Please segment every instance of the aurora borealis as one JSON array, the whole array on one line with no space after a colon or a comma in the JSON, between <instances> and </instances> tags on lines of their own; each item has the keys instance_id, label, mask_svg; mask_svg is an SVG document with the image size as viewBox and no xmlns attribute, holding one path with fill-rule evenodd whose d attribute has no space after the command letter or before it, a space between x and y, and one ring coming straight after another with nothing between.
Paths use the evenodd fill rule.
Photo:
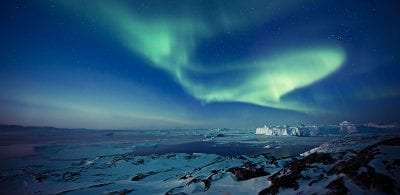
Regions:
<instances>
[{"instance_id":1,"label":"aurora borealis","mask_svg":"<svg viewBox=\"0 0 400 195\"><path fill-rule=\"evenodd\" d=\"M399 44L400 14L396 11L399 6L394 0L383 3L372 1L276 1L155 1L100 1L46 1L36 2L14 1L2 3L1 22L4 29L1 33L2 55L0 70L0 124L44 125L80 128L186 128L209 127L248 127L258 126L266 122L274 124L301 123L336 123L343 120L359 122L396 122L399 118L400 77L399 72Z\"/></svg>"}]
</instances>

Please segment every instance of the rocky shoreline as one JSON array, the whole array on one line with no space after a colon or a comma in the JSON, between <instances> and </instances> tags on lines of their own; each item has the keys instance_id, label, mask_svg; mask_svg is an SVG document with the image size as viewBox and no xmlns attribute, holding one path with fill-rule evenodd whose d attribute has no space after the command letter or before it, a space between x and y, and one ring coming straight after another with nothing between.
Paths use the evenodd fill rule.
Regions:
<instances>
[{"instance_id":1,"label":"rocky shoreline","mask_svg":"<svg viewBox=\"0 0 400 195\"><path fill-rule=\"evenodd\" d=\"M363 135L357 136L354 135L333 140L300 156L277 158L269 154L250 156L243 155L232 157L211 154L195 153L191 154L181 153L175 153L160 155L151 155L141 156L130 153L102 156L98 156L94 159L83 159L72 162L35 162L28 166L14 169L0 169L0 185L3 193L33 194L96 193L120 194L137 193L160 194L189 194L199 192L205 192L213 194L229 193L234 194L248 193L253 194L287 194L342 194L375 193L398 194L400 190L398 186L400 175L400 137L368 136ZM336 150L326 150L331 147Z\"/></svg>"}]
</instances>

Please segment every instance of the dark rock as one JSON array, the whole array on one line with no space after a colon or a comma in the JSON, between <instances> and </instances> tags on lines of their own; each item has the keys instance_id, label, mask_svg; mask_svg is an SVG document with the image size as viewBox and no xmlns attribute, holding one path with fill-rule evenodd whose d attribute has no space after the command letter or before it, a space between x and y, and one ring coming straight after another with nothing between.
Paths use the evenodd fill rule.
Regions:
<instances>
[{"instance_id":1,"label":"dark rock","mask_svg":"<svg viewBox=\"0 0 400 195\"><path fill-rule=\"evenodd\" d=\"M359 152L356 156L346 161L342 161L338 163L328 172L330 175L334 174L338 175L342 173L346 174L355 184L360 185L368 189L386 193L395 194L399 192L399 188L397 186L397 182L388 176L378 173L377 173L373 167L369 166L370 161L374 159L375 155L380 154L379 145L387 145L396 146L400 145L400 138L394 138L382 141L367 147ZM367 171L359 173L358 171L361 167L365 167Z\"/></svg>"},{"instance_id":2,"label":"dark rock","mask_svg":"<svg viewBox=\"0 0 400 195\"><path fill-rule=\"evenodd\" d=\"M325 174L320 174L317 179L314 180L309 183L308 185L311 186L315 183L322 180L322 179L327 178L323 175Z\"/></svg>"},{"instance_id":3,"label":"dark rock","mask_svg":"<svg viewBox=\"0 0 400 195\"><path fill-rule=\"evenodd\" d=\"M166 156L168 159L176 157L176 154L167 154Z\"/></svg>"},{"instance_id":4,"label":"dark rock","mask_svg":"<svg viewBox=\"0 0 400 195\"><path fill-rule=\"evenodd\" d=\"M326 187L329 191L328 190L327 194L347 194L348 190L345 185L343 181L343 178L341 177L329 183Z\"/></svg>"},{"instance_id":5,"label":"dark rock","mask_svg":"<svg viewBox=\"0 0 400 195\"><path fill-rule=\"evenodd\" d=\"M80 173L78 172L67 172L62 175L62 180L67 181L73 181L79 178L76 177L80 176Z\"/></svg>"},{"instance_id":6,"label":"dark rock","mask_svg":"<svg viewBox=\"0 0 400 195\"><path fill-rule=\"evenodd\" d=\"M42 182L48 178L48 176L40 173L34 175L35 179L35 181L40 182Z\"/></svg>"},{"instance_id":7,"label":"dark rock","mask_svg":"<svg viewBox=\"0 0 400 195\"><path fill-rule=\"evenodd\" d=\"M213 176L219 172L217 170L213 170L209 176L205 179L202 179L205 177L197 177L193 179L186 184L188 186L192 184L193 183L197 183L202 182L204 184L204 188L203 191L205 192L210 188L212 179Z\"/></svg>"},{"instance_id":8,"label":"dark rock","mask_svg":"<svg viewBox=\"0 0 400 195\"><path fill-rule=\"evenodd\" d=\"M241 155L242 156L238 156L235 158L242 160L247 160L247 158L245 158L245 157Z\"/></svg>"},{"instance_id":9,"label":"dark rock","mask_svg":"<svg viewBox=\"0 0 400 195\"><path fill-rule=\"evenodd\" d=\"M192 176L194 173L199 171L204 168L219 162L221 162L225 160L226 159L221 157L219 158L218 158L214 161L205 165L195 168L193 171L181 177L180 179L186 179L192 177ZM189 155L192 156L197 156L194 154ZM193 157L195 158L197 157Z\"/></svg>"},{"instance_id":10,"label":"dark rock","mask_svg":"<svg viewBox=\"0 0 400 195\"><path fill-rule=\"evenodd\" d=\"M203 182L205 186L204 191L206 191L210 188L212 179L212 175L208 176L205 180L201 181Z\"/></svg>"},{"instance_id":11,"label":"dark rock","mask_svg":"<svg viewBox=\"0 0 400 195\"><path fill-rule=\"evenodd\" d=\"M372 167L368 167L367 169L368 171L367 172L363 172L360 174L356 176L352 176L353 181L357 183L367 187L369 189L373 189L379 192L383 192L393 194L395 194L396 184L394 180L387 176L376 172L375 171Z\"/></svg>"},{"instance_id":12,"label":"dark rock","mask_svg":"<svg viewBox=\"0 0 400 195\"><path fill-rule=\"evenodd\" d=\"M188 195L186 193L182 192L180 192L174 193L174 191L184 187L185 186L180 186L173 188L166 192L165 195Z\"/></svg>"},{"instance_id":13,"label":"dark rock","mask_svg":"<svg viewBox=\"0 0 400 195\"><path fill-rule=\"evenodd\" d=\"M275 165L275 167L279 167L279 165L277 159L273 156L271 156L270 161L271 164Z\"/></svg>"},{"instance_id":14,"label":"dark rock","mask_svg":"<svg viewBox=\"0 0 400 195\"><path fill-rule=\"evenodd\" d=\"M185 157L186 160L191 160L197 158L197 155L190 153L192 154L189 154L186 156Z\"/></svg>"},{"instance_id":15,"label":"dark rock","mask_svg":"<svg viewBox=\"0 0 400 195\"><path fill-rule=\"evenodd\" d=\"M125 195L129 193L134 191L134 189L121 189L123 190L114 191L107 193L110 195Z\"/></svg>"},{"instance_id":16,"label":"dark rock","mask_svg":"<svg viewBox=\"0 0 400 195\"><path fill-rule=\"evenodd\" d=\"M373 145L387 145L396 146L400 146L400 138L392 138L390 139L384 140L376 144Z\"/></svg>"},{"instance_id":17,"label":"dark rock","mask_svg":"<svg viewBox=\"0 0 400 195\"><path fill-rule=\"evenodd\" d=\"M187 174L179 178L182 180L189 179L187 178L193 177L189 174Z\"/></svg>"},{"instance_id":18,"label":"dark rock","mask_svg":"<svg viewBox=\"0 0 400 195\"><path fill-rule=\"evenodd\" d=\"M202 181L202 179L200 178L195 178L191 180L186 184L188 186L192 184L193 183L198 183Z\"/></svg>"},{"instance_id":19,"label":"dark rock","mask_svg":"<svg viewBox=\"0 0 400 195\"><path fill-rule=\"evenodd\" d=\"M75 189L67 190L56 193L57 194L64 194L74 192L85 189L96 188L103 187L111 184L113 183L101 183L99 184L93 185L86 187L79 188Z\"/></svg>"},{"instance_id":20,"label":"dark rock","mask_svg":"<svg viewBox=\"0 0 400 195\"><path fill-rule=\"evenodd\" d=\"M143 162L145 162L143 158L142 158L138 160L132 163L132 164L137 165L141 165L145 163Z\"/></svg>"},{"instance_id":21,"label":"dark rock","mask_svg":"<svg viewBox=\"0 0 400 195\"><path fill-rule=\"evenodd\" d=\"M311 165L315 163L330 164L334 163L334 159L330 155L326 153L314 153L302 159L294 159L286 165L286 167L273 175L269 178L273 184L271 186L258 193L261 194L277 194L280 188L292 188L295 190L297 190L299 186L297 180L304 176L300 173L306 169L311 168Z\"/></svg>"},{"instance_id":22,"label":"dark rock","mask_svg":"<svg viewBox=\"0 0 400 195\"><path fill-rule=\"evenodd\" d=\"M156 174L158 172L151 171L149 172L143 173L139 173L135 175L135 176L131 178L131 181L138 181L143 179L149 176Z\"/></svg>"},{"instance_id":23,"label":"dark rock","mask_svg":"<svg viewBox=\"0 0 400 195\"><path fill-rule=\"evenodd\" d=\"M218 134L217 133L216 137L224 137L224 134L220 134L222 133Z\"/></svg>"},{"instance_id":24,"label":"dark rock","mask_svg":"<svg viewBox=\"0 0 400 195\"><path fill-rule=\"evenodd\" d=\"M394 170L399 168L396 168L400 166L400 159L398 159L394 160L394 161L390 163L387 161L385 162L387 163L383 162L383 165L384 163L386 169L389 170Z\"/></svg>"},{"instance_id":25,"label":"dark rock","mask_svg":"<svg viewBox=\"0 0 400 195\"><path fill-rule=\"evenodd\" d=\"M267 172L262 167L260 168L256 168L256 165L249 163L247 163L243 166L245 167L234 167L227 170L227 172L230 172L235 175L236 179L239 181L247 180L252 178L264 176L271 174Z\"/></svg>"},{"instance_id":26,"label":"dark rock","mask_svg":"<svg viewBox=\"0 0 400 195\"><path fill-rule=\"evenodd\" d=\"M212 170L211 171L212 174L216 174L219 173L217 172L221 170Z\"/></svg>"}]
</instances>

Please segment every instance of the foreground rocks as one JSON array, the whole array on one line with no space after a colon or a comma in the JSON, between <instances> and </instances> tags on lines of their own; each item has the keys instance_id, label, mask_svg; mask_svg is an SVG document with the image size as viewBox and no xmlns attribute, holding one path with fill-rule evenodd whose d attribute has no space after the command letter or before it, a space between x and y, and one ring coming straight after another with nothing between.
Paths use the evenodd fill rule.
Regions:
<instances>
[{"instance_id":1,"label":"foreground rocks","mask_svg":"<svg viewBox=\"0 0 400 195\"><path fill-rule=\"evenodd\" d=\"M272 182L270 186L259 192L259 194L277 194L285 191L301 193L344 194L350 192L349 186L353 186L353 193L379 193L396 194L400 193L399 182L400 164L399 166L400 152L400 138L391 138L371 145L360 151L346 151L338 153L313 153L301 159L293 159L281 170L272 175L269 179ZM322 191L313 190L315 185L323 186ZM354 190L354 186L359 187Z\"/></svg>"},{"instance_id":2,"label":"foreground rocks","mask_svg":"<svg viewBox=\"0 0 400 195\"><path fill-rule=\"evenodd\" d=\"M313 171L324 172L315 164L320 163L326 165L334 163L334 159L328 154L324 153L314 153L302 159L294 159L287 164L285 168L272 175L269 179L272 181L272 185L259 193L262 194L274 194L278 193L280 188L291 188L295 190L299 189L299 179L311 180L312 178L308 176L302 174L302 172L308 169L313 169ZM324 177L323 174L319 177Z\"/></svg>"},{"instance_id":3,"label":"foreground rocks","mask_svg":"<svg viewBox=\"0 0 400 195\"><path fill-rule=\"evenodd\" d=\"M2 194L55 194L60 193L105 194L187 194L196 193L223 194L333 194L374 194L378 193L387 194L399 194L400 164L400 138L394 138L378 140L379 137L372 137L369 141L362 137L347 137L337 141L333 141L303 156L279 158L266 154L251 156L243 156L230 157L211 154L194 153L190 154L179 153L141 156L129 153L99 156L93 159L82 159L72 162L56 161L52 162L46 161L13 169L0 169L0 185ZM326 146L333 149L326 151Z\"/></svg>"},{"instance_id":4,"label":"foreground rocks","mask_svg":"<svg viewBox=\"0 0 400 195\"><path fill-rule=\"evenodd\" d=\"M246 163L243 167L233 167L228 169L227 172L231 172L236 178L239 182L240 181L251 179L257 177L265 176L271 174L267 172L266 172L263 167L259 166L256 165L249 162L250 163Z\"/></svg>"}]
</instances>

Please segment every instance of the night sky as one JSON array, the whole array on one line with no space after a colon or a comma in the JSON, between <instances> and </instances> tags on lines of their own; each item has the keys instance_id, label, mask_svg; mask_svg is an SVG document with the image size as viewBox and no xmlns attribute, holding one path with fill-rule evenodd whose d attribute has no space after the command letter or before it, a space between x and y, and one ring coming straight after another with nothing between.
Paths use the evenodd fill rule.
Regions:
<instances>
[{"instance_id":1,"label":"night sky","mask_svg":"<svg viewBox=\"0 0 400 195\"><path fill-rule=\"evenodd\" d=\"M124 1L76 0L44 1L2 1L0 11L0 124L10 124L63 127L71 128L130 129L227 127L234 128L256 127L265 124L333 124L347 119L356 123L377 122L400 122L400 3L396 1L301 0L297 1L287 0L197 0L189 1L162 0Z\"/></svg>"}]
</instances>

